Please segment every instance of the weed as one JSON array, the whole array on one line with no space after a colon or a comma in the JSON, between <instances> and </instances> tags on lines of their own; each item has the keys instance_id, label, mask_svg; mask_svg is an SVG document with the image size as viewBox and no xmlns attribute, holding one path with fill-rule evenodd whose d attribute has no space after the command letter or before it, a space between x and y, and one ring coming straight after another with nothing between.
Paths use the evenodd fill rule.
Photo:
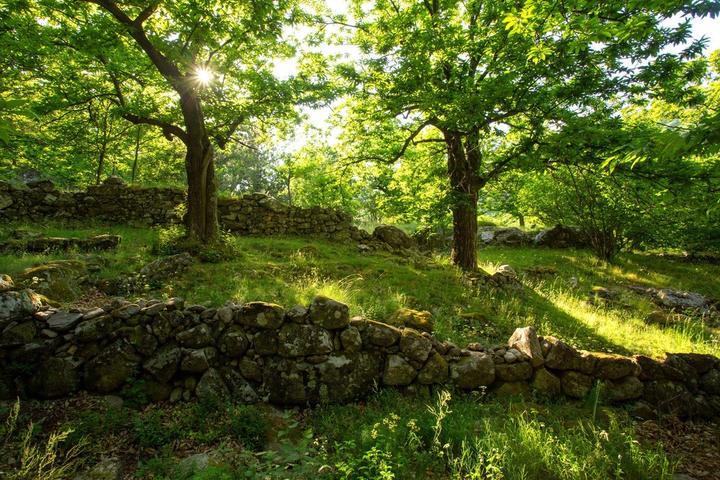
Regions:
<instances>
[{"instance_id":1,"label":"weed","mask_svg":"<svg viewBox=\"0 0 720 480\"><path fill-rule=\"evenodd\" d=\"M59 432L51 432L43 442L38 443L35 438L36 431L32 422L27 425L25 432L18 440L14 438L15 432L19 433L17 427L20 411L20 403L18 399L9 412L4 426L3 450L8 451L13 449L17 452L18 466L13 472L0 472L9 480L59 480L64 479L74 472L81 463L81 456L85 449L86 445L82 439L76 443L68 445L68 438L72 432L70 428Z\"/></svg>"}]
</instances>

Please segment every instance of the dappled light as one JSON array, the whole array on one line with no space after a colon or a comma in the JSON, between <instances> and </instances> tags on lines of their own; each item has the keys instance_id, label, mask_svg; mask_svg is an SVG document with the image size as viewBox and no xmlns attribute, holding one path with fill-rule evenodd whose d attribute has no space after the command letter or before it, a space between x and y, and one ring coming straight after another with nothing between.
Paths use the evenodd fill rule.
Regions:
<instances>
[{"instance_id":1,"label":"dappled light","mask_svg":"<svg viewBox=\"0 0 720 480\"><path fill-rule=\"evenodd\" d=\"M718 0L592 1L581 0L327 0L241 1L8 0L0 5L0 478L11 480L351 480L713 480L720 471L720 38Z\"/></svg>"}]
</instances>

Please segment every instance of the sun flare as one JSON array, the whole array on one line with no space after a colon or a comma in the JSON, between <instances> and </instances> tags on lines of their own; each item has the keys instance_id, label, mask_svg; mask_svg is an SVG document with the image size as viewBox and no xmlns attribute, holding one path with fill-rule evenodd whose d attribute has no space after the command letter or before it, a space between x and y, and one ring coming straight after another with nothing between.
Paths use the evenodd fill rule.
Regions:
<instances>
[{"instance_id":1,"label":"sun flare","mask_svg":"<svg viewBox=\"0 0 720 480\"><path fill-rule=\"evenodd\" d=\"M208 86L213 79L213 72L205 67L198 67L195 72L195 76L199 84L203 86Z\"/></svg>"}]
</instances>

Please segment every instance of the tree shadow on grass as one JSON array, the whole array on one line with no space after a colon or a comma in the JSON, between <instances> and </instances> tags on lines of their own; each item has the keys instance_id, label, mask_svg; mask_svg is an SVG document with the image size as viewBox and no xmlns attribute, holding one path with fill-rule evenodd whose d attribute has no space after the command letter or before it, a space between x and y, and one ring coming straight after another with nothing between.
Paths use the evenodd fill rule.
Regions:
<instances>
[{"instance_id":1,"label":"tree shadow on grass","mask_svg":"<svg viewBox=\"0 0 720 480\"><path fill-rule=\"evenodd\" d=\"M487 342L505 344L516 328L534 326L540 335L554 335L569 344L585 350L593 350L625 354L636 353L631 351L625 346L601 334L586 324L580 319L568 313L530 288L524 286L521 291L504 291L495 289L487 292L487 297L500 304L508 302L520 306L511 316L499 314L493 318L496 326L495 335L483 337L481 343Z\"/></svg>"}]
</instances>

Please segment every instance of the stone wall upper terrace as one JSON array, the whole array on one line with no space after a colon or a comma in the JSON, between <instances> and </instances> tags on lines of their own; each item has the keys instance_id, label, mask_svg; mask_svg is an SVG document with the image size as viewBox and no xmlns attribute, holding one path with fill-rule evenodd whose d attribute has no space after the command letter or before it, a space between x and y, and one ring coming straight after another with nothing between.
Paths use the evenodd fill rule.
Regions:
<instances>
[{"instance_id":1,"label":"stone wall upper terrace","mask_svg":"<svg viewBox=\"0 0 720 480\"><path fill-rule=\"evenodd\" d=\"M93 220L125 224L163 225L181 222L180 211L186 200L185 190L165 187L144 188L126 185L123 181L111 176L104 184L89 187L82 191L60 191L50 181L35 181L19 187L6 182L0 182L0 220L34 220L47 218ZM233 232L246 235L317 235L340 240L365 240L369 238L369 234L353 226L351 215L336 210L318 207L304 208L284 204L263 194L254 193L234 198L221 198L218 202L218 217L222 227Z\"/></svg>"}]
</instances>

